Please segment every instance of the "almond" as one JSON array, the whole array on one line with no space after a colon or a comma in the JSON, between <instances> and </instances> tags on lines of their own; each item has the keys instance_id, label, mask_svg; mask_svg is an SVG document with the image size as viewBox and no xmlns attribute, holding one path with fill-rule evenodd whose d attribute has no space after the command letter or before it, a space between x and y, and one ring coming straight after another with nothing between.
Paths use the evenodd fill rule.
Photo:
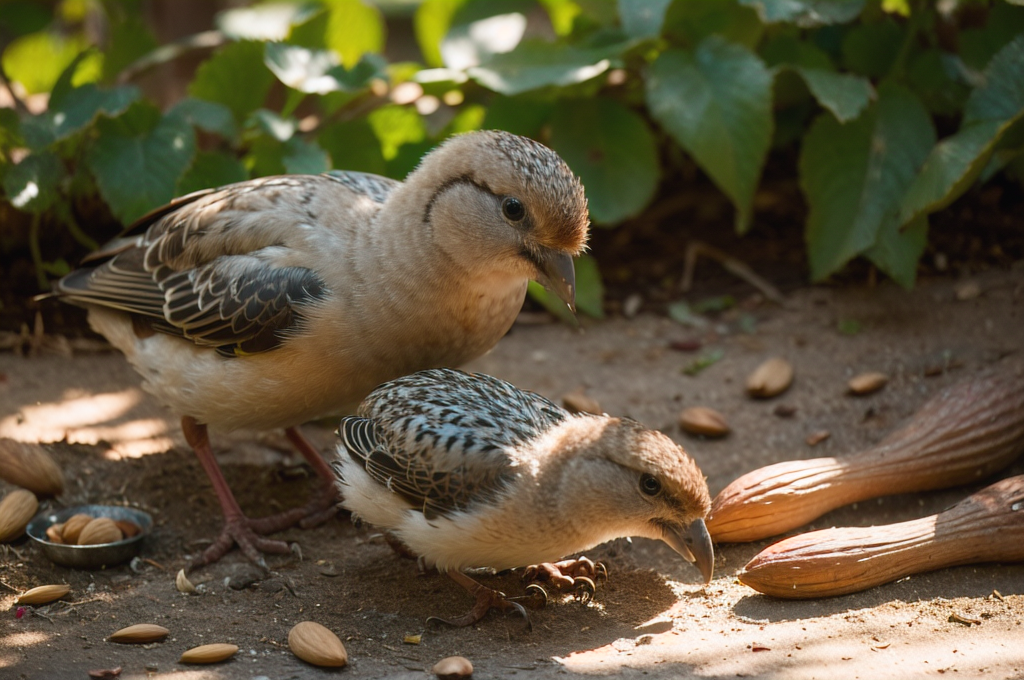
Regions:
<instances>
[{"instance_id":1,"label":"almond","mask_svg":"<svg viewBox=\"0 0 1024 680\"><path fill-rule=\"evenodd\" d=\"M30 491L23 489L19 489L9 492L0 503L0 542L8 542L21 536L24 532L25 528L38 509L38 502L35 495Z\"/></svg>"},{"instance_id":2,"label":"almond","mask_svg":"<svg viewBox=\"0 0 1024 680\"><path fill-rule=\"evenodd\" d=\"M340 639L330 630L318 623L307 621L295 625L288 634L288 643L291 650L298 658L313 665L324 667L344 667L347 663L347 653Z\"/></svg>"},{"instance_id":3,"label":"almond","mask_svg":"<svg viewBox=\"0 0 1024 680\"><path fill-rule=\"evenodd\" d=\"M848 383L849 391L855 395L865 395L870 394L879 390L887 384L888 380L888 376L882 373L876 372L871 372L858 375L851 379Z\"/></svg>"},{"instance_id":4,"label":"almond","mask_svg":"<svg viewBox=\"0 0 1024 680\"><path fill-rule=\"evenodd\" d=\"M124 538L130 538L136 536L141 532L141 528L133 522L126 520L115 520L114 523L122 533Z\"/></svg>"},{"instance_id":5,"label":"almond","mask_svg":"<svg viewBox=\"0 0 1024 680\"><path fill-rule=\"evenodd\" d=\"M70 586L62 584L57 585L44 585L33 588L20 595L17 600L17 604L30 605L42 605L59 599L70 593Z\"/></svg>"},{"instance_id":6,"label":"almond","mask_svg":"<svg viewBox=\"0 0 1024 680\"><path fill-rule=\"evenodd\" d=\"M47 540L56 544L63 544L64 542L62 534L64 524L57 523L50 526L46 529Z\"/></svg>"},{"instance_id":7,"label":"almond","mask_svg":"<svg viewBox=\"0 0 1024 680\"><path fill-rule=\"evenodd\" d=\"M763 362L747 379L746 390L750 396L758 398L768 398L776 396L788 389L792 382L794 373L792 365L784 359L776 357Z\"/></svg>"},{"instance_id":8,"label":"almond","mask_svg":"<svg viewBox=\"0 0 1024 680\"><path fill-rule=\"evenodd\" d=\"M195 647L184 652L179 659L179 663L206 664L218 663L227 659L234 655L239 649L237 645L222 643L214 643Z\"/></svg>"},{"instance_id":9,"label":"almond","mask_svg":"<svg viewBox=\"0 0 1024 680\"><path fill-rule=\"evenodd\" d=\"M153 642L161 640L171 633L169 630L161 626L153 624L137 624L119 630L108 637L108 641L129 644L140 644Z\"/></svg>"},{"instance_id":10,"label":"almond","mask_svg":"<svg viewBox=\"0 0 1024 680\"><path fill-rule=\"evenodd\" d=\"M65 543L73 545L78 543L79 536L84 527L91 522L94 518L89 515L80 513L73 516L64 522L61 534Z\"/></svg>"},{"instance_id":11,"label":"almond","mask_svg":"<svg viewBox=\"0 0 1024 680\"><path fill-rule=\"evenodd\" d=\"M471 662L463 656L453 656L442 659L433 666L432 671L440 680L461 680L471 677L473 672L473 667Z\"/></svg>"},{"instance_id":12,"label":"almond","mask_svg":"<svg viewBox=\"0 0 1024 680\"><path fill-rule=\"evenodd\" d=\"M24 442L3 438L0 442L0 478L41 495L59 495L63 490L63 476L61 470L50 454L42 447L37 444Z\"/></svg>"},{"instance_id":13,"label":"almond","mask_svg":"<svg viewBox=\"0 0 1024 680\"><path fill-rule=\"evenodd\" d=\"M122 540L123 536L120 530L111 518L104 517L92 519L82 530L78 537L77 545L96 545L112 543Z\"/></svg>"},{"instance_id":14,"label":"almond","mask_svg":"<svg viewBox=\"0 0 1024 680\"><path fill-rule=\"evenodd\" d=\"M704 407L691 407L683 411L680 416L680 425L684 431L693 434L703 435L711 437L722 437L730 432L729 425L722 414L712 409Z\"/></svg>"},{"instance_id":15,"label":"almond","mask_svg":"<svg viewBox=\"0 0 1024 680\"><path fill-rule=\"evenodd\" d=\"M587 413L600 416L603 412L598 401L585 394L584 389L581 387L571 392L564 394L562 398L563 406L572 413Z\"/></svg>"}]
</instances>

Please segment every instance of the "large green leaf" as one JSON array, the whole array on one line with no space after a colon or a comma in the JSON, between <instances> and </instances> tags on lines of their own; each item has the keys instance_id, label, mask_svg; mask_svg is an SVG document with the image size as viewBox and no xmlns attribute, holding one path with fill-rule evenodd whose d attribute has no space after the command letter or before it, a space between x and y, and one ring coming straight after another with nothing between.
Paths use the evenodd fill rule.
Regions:
<instances>
[{"instance_id":1,"label":"large green leaf","mask_svg":"<svg viewBox=\"0 0 1024 680\"><path fill-rule=\"evenodd\" d=\"M60 76L86 46L82 40L66 38L48 31L42 31L16 38L3 48L2 65L5 73L10 80L21 83L27 93L31 94L49 92Z\"/></svg>"},{"instance_id":2,"label":"large green leaf","mask_svg":"<svg viewBox=\"0 0 1024 680\"><path fill-rule=\"evenodd\" d=\"M801 76L819 104L830 111L841 122L848 122L858 117L867 106L875 91L868 79L859 76L817 68L794 67L794 71Z\"/></svg>"},{"instance_id":3,"label":"large green leaf","mask_svg":"<svg viewBox=\"0 0 1024 680\"><path fill-rule=\"evenodd\" d=\"M750 226L753 198L772 137L771 74L760 59L746 48L711 37L700 44L695 52L672 49L663 52L652 66L647 82L647 103L652 115L659 121L729 197L737 209L736 226L741 233Z\"/></svg>"},{"instance_id":4,"label":"large green leaf","mask_svg":"<svg viewBox=\"0 0 1024 680\"><path fill-rule=\"evenodd\" d=\"M87 162L95 177L100 192L117 218L124 224L130 223L150 210L166 203L173 197L179 179L191 164L195 153L195 136L192 126L182 116L172 115L161 116L159 110L149 104L137 103L118 119L101 118L97 123L97 135L86 155Z\"/></svg>"},{"instance_id":5,"label":"large green leaf","mask_svg":"<svg viewBox=\"0 0 1024 680\"><path fill-rule=\"evenodd\" d=\"M536 3L531 0L477 0L460 6L440 45L440 53L445 66L450 69L463 70L487 61L494 55L512 51L521 41L527 25L526 13L536 8Z\"/></svg>"},{"instance_id":6,"label":"large green leaf","mask_svg":"<svg viewBox=\"0 0 1024 680\"><path fill-rule=\"evenodd\" d=\"M467 69L470 77L493 91L510 96L548 86L566 86L587 81L607 71L611 65L611 59L620 52L622 48L583 49L540 41L524 41L512 52L493 55L485 64Z\"/></svg>"},{"instance_id":7,"label":"large green leaf","mask_svg":"<svg viewBox=\"0 0 1024 680\"><path fill-rule=\"evenodd\" d=\"M425 0L418 8L414 17L414 27L418 43L427 65L439 67L444 65L440 50L440 45L451 24L453 18L458 10L468 0Z\"/></svg>"},{"instance_id":8,"label":"large green leaf","mask_svg":"<svg viewBox=\"0 0 1024 680\"><path fill-rule=\"evenodd\" d=\"M364 118L351 121L341 121L330 124L320 131L318 138L320 145L330 154L334 168L374 173L381 175L385 174L386 166L381 147L371 126Z\"/></svg>"},{"instance_id":9,"label":"large green leaf","mask_svg":"<svg viewBox=\"0 0 1024 680\"><path fill-rule=\"evenodd\" d=\"M170 109L169 113L183 117L193 125L202 130L219 135L226 140L235 141L239 133L237 124L234 119L232 111L222 104L189 97L180 100Z\"/></svg>"},{"instance_id":10,"label":"large green leaf","mask_svg":"<svg viewBox=\"0 0 1024 680\"><path fill-rule=\"evenodd\" d=\"M246 180L247 176L245 168L241 162L232 155L220 152L210 152L202 151L197 154L190 167L179 180L175 191L175 195L184 195L203 189L218 187Z\"/></svg>"},{"instance_id":11,"label":"large green leaf","mask_svg":"<svg viewBox=\"0 0 1024 680\"><path fill-rule=\"evenodd\" d=\"M906 228L901 230L896 220L885 219L880 227L875 244L865 252L865 256L900 285L906 289L911 289L915 283L918 262L927 245L928 219L922 215Z\"/></svg>"},{"instance_id":12,"label":"large green leaf","mask_svg":"<svg viewBox=\"0 0 1024 680\"><path fill-rule=\"evenodd\" d=\"M575 303L577 311L594 318L604 318L603 300L604 290L596 260L588 255L579 255L574 260L576 283ZM544 288L539 282L531 281L528 288L529 295L551 313L564 322L571 324L578 323L569 307L558 296Z\"/></svg>"},{"instance_id":13,"label":"large green leaf","mask_svg":"<svg viewBox=\"0 0 1024 680\"><path fill-rule=\"evenodd\" d=\"M693 48L707 38L713 35L732 43L737 43L752 49L756 46L764 31L764 26L753 9L740 5L734 0L685 0L671 4L665 15L662 30L666 37L675 44L689 48Z\"/></svg>"},{"instance_id":14,"label":"large green leaf","mask_svg":"<svg viewBox=\"0 0 1024 680\"><path fill-rule=\"evenodd\" d=\"M357 91L367 85L372 77L386 77L385 64L379 55L367 54L350 70L341 65L337 54L330 50L320 50L282 43L267 43L265 50L265 63L282 83L300 92L322 94L337 91Z\"/></svg>"},{"instance_id":15,"label":"large green leaf","mask_svg":"<svg viewBox=\"0 0 1024 680\"><path fill-rule=\"evenodd\" d=\"M72 88L60 97L51 100L51 107L40 115L24 120L23 131L26 141L32 148L39 149L66 138L85 128L101 114L112 117L118 116L142 95L136 86L122 86L107 90L98 88L91 82L78 87Z\"/></svg>"},{"instance_id":16,"label":"large green leaf","mask_svg":"<svg viewBox=\"0 0 1024 680\"><path fill-rule=\"evenodd\" d=\"M917 177L908 189L900 208L900 224L905 224L924 214L930 213L945 207L965 192L982 173L989 161L993 150L1007 131L1019 120L1024 118L1024 35L1008 44L994 56L984 74L984 83L972 92L965 107L961 129L935 146Z\"/></svg>"},{"instance_id":17,"label":"large green leaf","mask_svg":"<svg viewBox=\"0 0 1024 680\"><path fill-rule=\"evenodd\" d=\"M847 32L843 40L842 47L843 63L846 70L864 76L879 79L887 75L896 61L905 38L906 29L890 18L877 23L863 24L856 25Z\"/></svg>"},{"instance_id":18,"label":"large green leaf","mask_svg":"<svg viewBox=\"0 0 1024 680\"><path fill-rule=\"evenodd\" d=\"M189 94L197 98L222 104L230 109L239 123L243 122L251 112L262 106L275 77L264 65L264 43L245 41L229 44L219 50L199 67L189 87Z\"/></svg>"},{"instance_id":19,"label":"large green leaf","mask_svg":"<svg viewBox=\"0 0 1024 680\"><path fill-rule=\"evenodd\" d=\"M20 210L36 214L46 211L59 198L58 185L64 176L64 170L60 160L53 154L45 151L34 153L26 157L19 163L9 167L3 178L3 189L10 204Z\"/></svg>"},{"instance_id":20,"label":"large green leaf","mask_svg":"<svg viewBox=\"0 0 1024 680\"><path fill-rule=\"evenodd\" d=\"M805 28L822 25L846 23L851 21L859 15L866 4L866 0L739 0L741 4L756 8L762 20L766 23L793 23Z\"/></svg>"},{"instance_id":21,"label":"large green leaf","mask_svg":"<svg viewBox=\"0 0 1024 680\"><path fill-rule=\"evenodd\" d=\"M489 129L498 129L529 137L538 137L542 126L550 119L555 103L548 99L537 98L527 95L514 97L495 96L488 107L483 127Z\"/></svg>"},{"instance_id":22,"label":"large green leaf","mask_svg":"<svg viewBox=\"0 0 1024 680\"><path fill-rule=\"evenodd\" d=\"M300 137L293 137L284 143L285 151L283 161L287 174L319 174L325 172L331 168L330 156L314 141L308 141Z\"/></svg>"},{"instance_id":23,"label":"large green leaf","mask_svg":"<svg viewBox=\"0 0 1024 680\"><path fill-rule=\"evenodd\" d=\"M385 25L379 9L372 5L361 0L323 0L330 9L325 36L326 46L335 50L341 57L342 65L348 68L354 67L366 53L379 53L383 51L385 40Z\"/></svg>"},{"instance_id":24,"label":"large green leaf","mask_svg":"<svg viewBox=\"0 0 1024 680\"><path fill-rule=\"evenodd\" d=\"M367 119L380 143L383 156L385 160L391 160L397 155L400 147L406 144L422 142L426 136L426 130L424 122L414 108L396 105L389 105L378 108L368 115Z\"/></svg>"},{"instance_id":25,"label":"large green leaf","mask_svg":"<svg viewBox=\"0 0 1024 680\"><path fill-rule=\"evenodd\" d=\"M874 245L885 224L897 221L897 210L907 188L923 163L935 141L935 131L930 117L918 98L906 89L892 84L880 86L878 102L855 121L841 125L830 113L818 116L804 140L799 164L802 187L810 208L806 230L812 277L817 281L839 269L849 260Z\"/></svg>"},{"instance_id":26,"label":"large green leaf","mask_svg":"<svg viewBox=\"0 0 1024 680\"><path fill-rule=\"evenodd\" d=\"M673 0L618 0L618 9L623 29L630 38L648 38L660 35L666 12Z\"/></svg>"},{"instance_id":27,"label":"large green leaf","mask_svg":"<svg viewBox=\"0 0 1024 680\"><path fill-rule=\"evenodd\" d=\"M580 177L586 190L591 216L596 223L613 224L639 213L652 198L657 187L660 174L657 152L652 134L643 118L616 101L600 97L588 100L562 100L556 105L551 122L551 145Z\"/></svg>"}]
</instances>

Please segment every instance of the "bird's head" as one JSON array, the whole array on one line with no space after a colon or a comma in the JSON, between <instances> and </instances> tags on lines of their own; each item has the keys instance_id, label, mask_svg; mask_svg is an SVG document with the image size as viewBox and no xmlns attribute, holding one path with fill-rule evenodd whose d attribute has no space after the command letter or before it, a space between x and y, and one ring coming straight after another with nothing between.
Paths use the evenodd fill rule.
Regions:
<instances>
[{"instance_id":1,"label":"bird's head","mask_svg":"<svg viewBox=\"0 0 1024 680\"><path fill-rule=\"evenodd\" d=\"M408 177L405 184L419 192L425 226L433 231L435 241L458 264L470 270L480 268L538 280L572 307L575 299L575 277L571 258L585 248L589 223L587 204L582 184L554 151L530 139L499 131L482 131L455 136L427 155L415 172Z\"/></svg>"},{"instance_id":2,"label":"bird's head","mask_svg":"<svg viewBox=\"0 0 1024 680\"><path fill-rule=\"evenodd\" d=\"M704 521L712 504L705 478L695 462L681 447L664 434L648 429L629 419L604 416L603 427L595 428L599 418L590 419L588 440L577 447L573 462L567 468L573 468L565 484L570 487L583 487L596 522L602 523L614 534L660 539L699 569L706 583L711 581L714 564L713 546Z\"/></svg>"}]
</instances>

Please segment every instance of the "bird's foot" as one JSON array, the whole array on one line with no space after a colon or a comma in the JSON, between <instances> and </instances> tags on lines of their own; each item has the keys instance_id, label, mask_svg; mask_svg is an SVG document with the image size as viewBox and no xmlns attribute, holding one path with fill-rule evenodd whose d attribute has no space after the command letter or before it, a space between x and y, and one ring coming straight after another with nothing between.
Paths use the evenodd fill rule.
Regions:
<instances>
[{"instance_id":1,"label":"bird's foot","mask_svg":"<svg viewBox=\"0 0 1024 680\"><path fill-rule=\"evenodd\" d=\"M251 520L243 515L227 518L221 532L215 541L187 566L187 572L220 560L236 544L250 561L265 570L269 570L262 553L275 554L293 554L298 545L290 545L286 542L263 537L262 523L273 518L262 518L258 520Z\"/></svg>"},{"instance_id":2,"label":"bird's foot","mask_svg":"<svg viewBox=\"0 0 1024 680\"><path fill-rule=\"evenodd\" d=\"M324 480L322 487L309 503L300 509L304 513L302 518L298 523L301 529L306 529L318 526L331 519L337 515L341 498L340 491L334 482L329 480Z\"/></svg>"},{"instance_id":3,"label":"bird's foot","mask_svg":"<svg viewBox=\"0 0 1024 680\"><path fill-rule=\"evenodd\" d=\"M526 567L523 574L523 580L531 585L548 582L561 592L573 591L575 598L585 604L590 602L596 593L597 584L608 579L608 569L600 562L596 563L584 557L552 563L543 563Z\"/></svg>"},{"instance_id":4,"label":"bird's foot","mask_svg":"<svg viewBox=\"0 0 1024 680\"><path fill-rule=\"evenodd\" d=\"M432 616L427 619L427 623L436 622L457 627L469 626L479 621L493 608L505 613L513 612L522 616L526 623L527 630L532 630L532 624L524 606L518 602L505 596L502 592L481 585L460 571L449 571L449 577L468 591L477 600L469 612L453 619L448 619Z\"/></svg>"}]
</instances>

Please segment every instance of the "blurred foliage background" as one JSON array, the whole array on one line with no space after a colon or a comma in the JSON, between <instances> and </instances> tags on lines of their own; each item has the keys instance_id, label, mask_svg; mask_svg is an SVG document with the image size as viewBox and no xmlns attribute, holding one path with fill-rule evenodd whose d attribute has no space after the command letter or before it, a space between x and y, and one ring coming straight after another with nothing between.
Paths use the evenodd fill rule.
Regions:
<instances>
[{"instance_id":1,"label":"blurred foliage background","mask_svg":"<svg viewBox=\"0 0 1024 680\"><path fill-rule=\"evenodd\" d=\"M979 183L1024 181L1024 0L487 0L238 2L190 0L0 0L0 243L8 281L27 278L36 291L69 269L69 263L140 216L180 194L273 173L319 173L336 167L403 178L429 149L450 135L481 128L500 128L538 139L560 153L585 183L595 228L625 229L684 208L679 186L708 179L733 212L720 228L746 233L773 199L759 192L770 157L783 158L777 169L799 187L807 272L812 280L823 280L861 257L905 287L912 286L928 241L929 217ZM592 258L578 262L581 311L602 315L601 274ZM27 248L31 270L17 268L17 250Z\"/></svg>"}]
</instances>

